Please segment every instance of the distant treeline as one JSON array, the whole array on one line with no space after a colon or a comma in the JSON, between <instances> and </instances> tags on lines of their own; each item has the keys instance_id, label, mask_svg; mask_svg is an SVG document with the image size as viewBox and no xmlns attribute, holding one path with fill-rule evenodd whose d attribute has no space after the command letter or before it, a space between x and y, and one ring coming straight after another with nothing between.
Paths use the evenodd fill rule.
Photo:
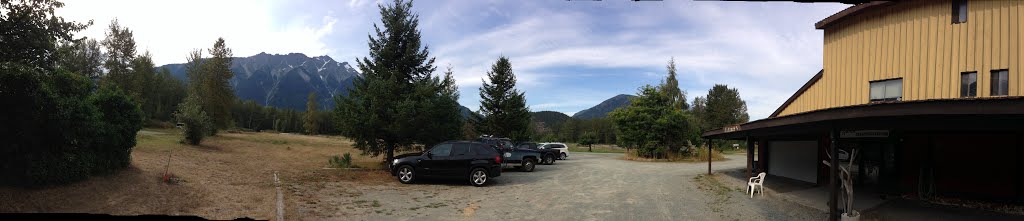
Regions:
<instances>
[{"instance_id":1,"label":"distant treeline","mask_svg":"<svg viewBox=\"0 0 1024 221\"><path fill-rule=\"evenodd\" d=\"M253 131L273 131L287 133L308 133L305 127L307 111L298 111L290 109L265 106L260 105L255 102L250 100L244 101L236 101L232 106L232 115L234 119L234 126L238 128ZM335 115L330 111L313 110L312 114L317 123L317 131L313 134L340 134L339 129L335 123Z\"/></svg>"}]
</instances>

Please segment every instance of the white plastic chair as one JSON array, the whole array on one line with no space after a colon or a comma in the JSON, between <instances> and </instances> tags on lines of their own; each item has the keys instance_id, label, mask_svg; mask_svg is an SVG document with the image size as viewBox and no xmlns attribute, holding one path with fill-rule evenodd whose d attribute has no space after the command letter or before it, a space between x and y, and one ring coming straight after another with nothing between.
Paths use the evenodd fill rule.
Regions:
<instances>
[{"instance_id":1,"label":"white plastic chair","mask_svg":"<svg viewBox=\"0 0 1024 221\"><path fill-rule=\"evenodd\" d=\"M760 192L762 197L763 197L763 182L765 178L766 174L766 173L762 172L757 175L758 176L752 177L748 180L748 188L747 188L751 198L753 197L754 193L757 189L758 188L760 188Z\"/></svg>"}]
</instances>

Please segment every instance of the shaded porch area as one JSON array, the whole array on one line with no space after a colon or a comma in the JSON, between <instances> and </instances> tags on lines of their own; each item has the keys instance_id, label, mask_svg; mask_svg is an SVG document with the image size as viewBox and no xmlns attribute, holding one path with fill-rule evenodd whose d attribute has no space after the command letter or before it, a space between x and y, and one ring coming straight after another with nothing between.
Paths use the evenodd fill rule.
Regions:
<instances>
[{"instance_id":1,"label":"shaded porch area","mask_svg":"<svg viewBox=\"0 0 1024 221\"><path fill-rule=\"evenodd\" d=\"M764 188L773 190L779 197L829 213L832 220L837 220L843 204L838 170L825 164L848 166L853 186L853 209L865 215L913 214L917 211L927 212L930 207L918 208L892 201L927 202L935 198L960 198L1020 206L1024 205L1024 142L1024 98L937 100L877 103L819 110L805 113L769 118L706 132L703 137L707 139L746 140L747 146L747 178L763 171L769 175ZM850 156L856 151L856 157Z\"/></svg>"}]
</instances>

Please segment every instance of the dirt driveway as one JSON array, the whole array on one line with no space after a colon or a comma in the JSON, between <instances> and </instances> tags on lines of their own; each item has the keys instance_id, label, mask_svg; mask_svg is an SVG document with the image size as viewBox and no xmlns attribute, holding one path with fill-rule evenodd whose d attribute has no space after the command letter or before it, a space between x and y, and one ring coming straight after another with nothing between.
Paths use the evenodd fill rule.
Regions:
<instances>
[{"instance_id":1,"label":"dirt driveway","mask_svg":"<svg viewBox=\"0 0 1024 221\"><path fill-rule=\"evenodd\" d=\"M724 175L703 176L707 169L707 163L670 163L638 162L621 160L621 154L574 153L569 160L559 161L554 165L540 165L532 174L508 169L487 187L473 187L462 181L430 180L411 185L401 185L397 181L374 185L361 184L345 181L332 181L308 185L291 185L289 189L292 205L286 218L306 220L533 220L541 219L556 220L821 220L826 216L815 210L779 200L771 196L751 199L744 194L745 181ZM742 155L729 155L730 160L713 163L713 170L721 172L736 172L746 167Z\"/></svg>"}]
</instances>

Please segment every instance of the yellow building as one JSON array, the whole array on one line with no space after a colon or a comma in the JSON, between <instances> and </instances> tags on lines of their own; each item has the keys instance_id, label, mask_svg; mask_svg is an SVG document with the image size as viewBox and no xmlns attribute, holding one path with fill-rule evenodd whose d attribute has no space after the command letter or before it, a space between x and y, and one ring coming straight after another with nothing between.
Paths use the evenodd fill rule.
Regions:
<instances>
[{"instance_id":1,"label":"yellow building","mask_svg":"<svg viewBox=\"0 0 1024 221\"><path fill-rule=\"evenodd\" d=\"M1024 77L1021 73L1024 47L1024 0L909 0L865 3L852 6L813 24L823 32L823 67L768 118L705 132L703 136L708 139L747 140L749 173L764 172L774 177L809 183L830 189L830 201L835 201L839 190L837 169L824 165L853 162L852 176L857 190L884 196L918 199L937 197L961 198L1024 204L1024 157ZM829 214L839 214L838 207L833 207Z\"/></svg>"},{"instance_id":2,"label":"yellow building","mask_svg":"<svg viewBox=\"0 0 1024 221\"><path fill-rule=\"evenodd\" d=\"M918 100L951 99L970 97L1024 96L1024 79L1021 75L1019 64L1024 63L1024 56L1019 55L1023 46L1021 37L1024 27L1024 0L957 1L957 7L953 7L955 0L916 0L897 3L885 2L863 4L849 8L815 24L824 34L823 76L812 78L808 86L775 112L773 117L831 108L865 104L880 100L914 101ZM872 98L872 84L883 90L882 95ZM889 92L890 87L896 87L896 92ZM972 81L976 87L964 89L969 86Z\"/></svg>"}]
</instances>

